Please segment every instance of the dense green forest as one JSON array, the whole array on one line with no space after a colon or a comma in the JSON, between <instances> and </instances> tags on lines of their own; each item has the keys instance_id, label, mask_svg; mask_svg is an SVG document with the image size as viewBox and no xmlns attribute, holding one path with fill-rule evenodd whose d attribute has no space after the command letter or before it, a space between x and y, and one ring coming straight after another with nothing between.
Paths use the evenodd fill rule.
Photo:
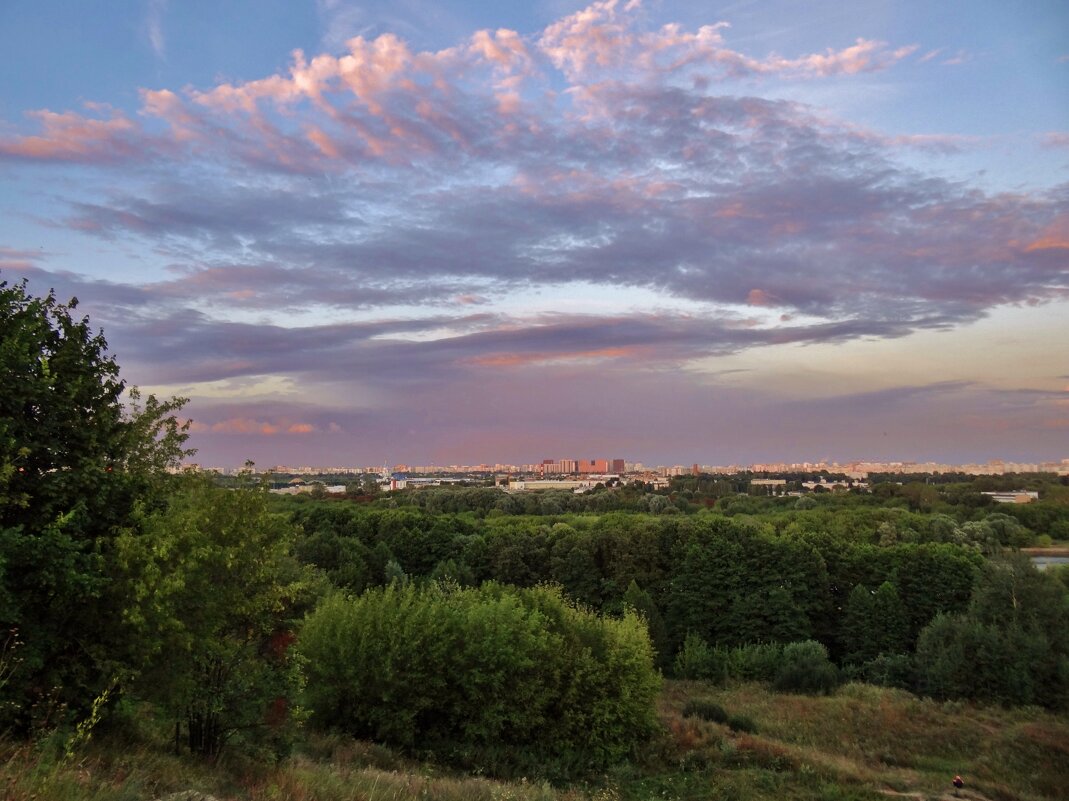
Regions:
<instances>
[{"instance_id":1,"label":"dense green forest","mask_svg":"<svg viewBox=\"0 0 1069 801\"><path fill-rule=\"evenodd\" d=\"M671 674L685 662L688 677L716 676L720 667L696 668L690 651L703 645L711 650L816 640L846 675L952 697L982 698L1010 703L1036 703L1059 709L1065 702L1069 641L1058 622L1066 614L1064 573L1041 574L1014 548L1035 542L1037 534L1005 510L967 507L924 513L858 496L819 498L811 508L797 509L798 498L741 499L746 506L659 514L636 512L509 514L499 504L546 502L535 495L517 498L492 489L421 490L367 504L288 497L274 501L304 532L295 554L324 572L333 584L357 593L394 581L448 580L473 587L490 580L520 587L559 585L567 596L609 616L636 608L647 622L661 669ZM943 647L961 641L960 665L952 666L930 653L935 630ZM991 675L979 675L969 642L984 640ZM1050 502L1036 505L1059 521L1068 509ZM952 682L939 671L962 671L964 679Z\"/></svg>"},{"instance_id":2,"label":"dense green forest","mask_svg":"<svg viewBox=\"0 0 1069 801\"><path fill-rule=\"evenodd\" d=\"M707 695L758 682L773 693L828 695L847 682L875 684L927 698L1046 708L1054 716L1069 711L1069 570L1037 571L1019 548L1064 539L1069 528L1069 486L1056 476L881 478L869 491L819 492L800 497L751 494L749 476L687 476L658 492L640 482L613 484L584 495L558 492L512 494L490 487L371 492L361 485L348 497L275 496L249 473L225 488L206 476L173 470L189 452L181 398L163 401L126 390L103 337L68 305L0 282L0 600L0 731L6 744L23 743L68 765L98 732L105 737L148 719L164 748L212 762L231 752L266 766L325 736L371 741L402 755L478 774L566 781L591 780L618 765L645 764L665 734L663 681L698 680ZM994 506L984 490L1038 489L1036 504ZM700 704L687 713L744 733L752 723Z\"/></svg>"}]
</instances>

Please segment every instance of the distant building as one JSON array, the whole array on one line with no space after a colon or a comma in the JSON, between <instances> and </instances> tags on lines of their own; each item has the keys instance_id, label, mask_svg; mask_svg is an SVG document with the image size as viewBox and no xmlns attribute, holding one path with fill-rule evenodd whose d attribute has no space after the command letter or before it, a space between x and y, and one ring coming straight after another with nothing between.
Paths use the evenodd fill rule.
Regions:
<instances>
[{"instance_id":1,"label":"distant building","mask_svg":"<svg viewBox=\"0 0 1069 801\"><path fill-rule=\"evenodd\" d=\"M605 459L592 459L588 460L578 460L578 473L583 474L604 474L609 472L609 462Z\"/></svg>"},{"instance_id":2,"label":"distant building","mask_svg":"<svg viewBox=\"0 0 1069 801\"><path fill-rule=\"evenodd\" d=\"M1008 503L1023 504L1032 502L1038 500L1039 496L1038 492L1033 491L1017 490L1019 491L999 492L993 492L987 491L980 493L992 498L996 503Z\"/></svg>"},{"instance_id":3,"label":"distant building","mask_svg":"<svg viewBox=\"0 0 1069 801\"><path fill-rule=\"evenodd\" d=\"M520 480L510 480L507 490L511 492L556 489L568 490L575 492L583 492L593 487L597 483L589 480Z\"/></svg>"}]
</instances>

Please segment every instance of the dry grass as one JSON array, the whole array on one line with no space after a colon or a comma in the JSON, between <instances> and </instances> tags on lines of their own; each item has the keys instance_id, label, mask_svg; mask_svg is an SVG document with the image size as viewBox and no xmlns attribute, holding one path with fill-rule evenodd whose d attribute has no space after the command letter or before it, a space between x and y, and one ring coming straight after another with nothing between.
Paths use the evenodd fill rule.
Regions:
<instances>
[{"instance_id":1,"label":"dry grass","mask_svg":"<svg viewBox=\"0 0 1069 801\"><path fill-rule=\"evenodd\" d=\"M695 682L668 682L658 702L665 733L634 761L588 784L564 788L533 780L506 782L462 775L411 760L381 746L334 736L309 735L296 754L275 766L233 754L216 766L173 754L151 726L105 735L87 745L73 760L63 761L54 743L32 747L0 742L0 799L7 801L146 801L193 788L225 801L645 801L649 799L760 801L943 801L1052 801L1066 797L1064 781L1069 760L1069 719L1034 709L1010 710L926 701L902 692L849 684L831 698L778 694L754 683L721 688ZM752 717L757 733L734 732L726 725L681 715L685 704L696 699L717 703L731 714ZM967 789L954 796L948 782L956 773L966 777Z\"/></svg>"},{"instance_id":2,"label":"dry grass","mask_svg":"<svg viewBox=\"0 0 1069 801\"><path fill-rule=\"evenodd\" d=\"M685 702L697 696L754 718L759 734L733 736L725 727L707 723L706 739L720 733L729 745L730 757L719 759L721 765L733 769L805 773L856 792L898 794L933 800L947 794L950 779L958 773L968 778L967 794L958 795L1006 801L1031 801L1066 798L1065 778L1069 761L1069 719L1035 708L1008 710L921 699L904 692L863 685L846 685L832 698L772 693L756 683L717 688L695 682L669 683L661 700L661 715L672 727L680 712ZM809 797L804 792L786 797Z\"/></svg>"}]
</instances>

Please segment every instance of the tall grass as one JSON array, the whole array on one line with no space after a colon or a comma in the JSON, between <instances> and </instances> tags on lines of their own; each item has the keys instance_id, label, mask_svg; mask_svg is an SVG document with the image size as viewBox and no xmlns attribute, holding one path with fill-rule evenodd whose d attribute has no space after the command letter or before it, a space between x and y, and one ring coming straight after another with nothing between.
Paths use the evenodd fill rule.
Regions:
<instances>
[{"instance_id":1,"label":"tall grass","mask_svg":"<svg viewBox=\"0 0 1069 801\"><path fill-rule=\"evenodd\" d=\"M584 784L560 787L528 780L505 782L461 774L411 759L389 748L339 735L307 734L294 754L274 765L232 752L215 764L172 753L165 729L149 717L133 716L123 726L107 725L69 759L62 757L66 738L58 735L33 746L0 740L0 798L11 801L146 801L192 789L225 801L629 801L649 799L771 801L887 801L888 792L919 798L941 798L950 794L950 778L959 773L966 779L966 797L1008 801L1054 801L1065 797L1065 765L1069 764L1069 718L1038 709L1006 709L921 699L903 691L849 683L831 697L774 693L766 684L738 683L722 686L686 681L667 683L657 705L663 732L631 760ZM750 720L751 727L731 726L732 718Z\"/></svg>"},{"instance_id":2,"label":"tall grass","mask_svg":"<svg viewBox=\"0 0 1069 801\"><path fill-rule=\"evenodd\" d=\"M1010 709L921 699L904 691L850 683L828 698L770 692L767 686L744 683L721 687L695 682L670 683L661 699L661 716L670 722L669 732L681 731L680 722L690 723L685 738L677 738L678 759L693 763L693 750L704 751L709 768L722 777L725 771L760 772L789 772L796 780L785 798L809 798L815 785L829 783L856 794L886 789L938 798L950 791L949 781L957 774L965 776L968 788L986 797L1011 801L1065 798L1065 765L1069 764L1069 719L1037 708ZM707 703L743 713L754 720L758 734L735 733L726 726L683 717L688 704L697 696Z\"/></svg>"}]
</instances>

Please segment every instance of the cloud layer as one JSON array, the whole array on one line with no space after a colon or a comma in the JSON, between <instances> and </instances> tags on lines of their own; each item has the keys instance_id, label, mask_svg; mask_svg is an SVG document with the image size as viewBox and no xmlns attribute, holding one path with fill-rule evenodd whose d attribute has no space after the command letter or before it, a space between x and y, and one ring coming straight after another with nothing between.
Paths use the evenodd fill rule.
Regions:
<instances>
[{"instance_id":1,"label":"cloud layer","mask_svg":"<svg viewBox=\"0 0 1069 801\"><path fill-rule=\"evenodd\" d=\"M815 53L750 55L732 47L724 22L688 30L677 24L649 27L639 2L599 1L534 33L479 30L453 48L415 52L399 35L349 38L342 54L294 52L287 71L235 84L142 90L136 112L94 104L82 111L33 110L24 131L0 136L0 162L19 172L77 167L78 189L61 196L59 219L37 221L105 245L135 251L151 266L138 281L80 271L76 260L0 248L0 269L79 297L100 319L129 376L150 385L284 375L306 387L305 409L275 410L274 416L197 401L208 415L197 429L208 435L315 435L330 432L340 411L359 406L367 424L405 405L406 415L439 420L443 441L461 429L465 392L490 392L519 410L529 406L510 388L539 386L545 380L590 398L592 375L623 391L667 376L704 398L705 386L674 372L698 359L758 347L902 336L924 329L951 329L1005 304L1040 304L1069 298L1069 187L1030 193L987 193L907 166L902 153L921 148L934 153L970 146L964 137L885 137L762 89L817 81L845 81L911 63L929 71L943 68L914 46L861 39ZM409 408L409 394L433 391L453 403L457 429L436 414ZM598 302L598 287L637 300L608 309Z\"/></svg>"}]
</instances>

